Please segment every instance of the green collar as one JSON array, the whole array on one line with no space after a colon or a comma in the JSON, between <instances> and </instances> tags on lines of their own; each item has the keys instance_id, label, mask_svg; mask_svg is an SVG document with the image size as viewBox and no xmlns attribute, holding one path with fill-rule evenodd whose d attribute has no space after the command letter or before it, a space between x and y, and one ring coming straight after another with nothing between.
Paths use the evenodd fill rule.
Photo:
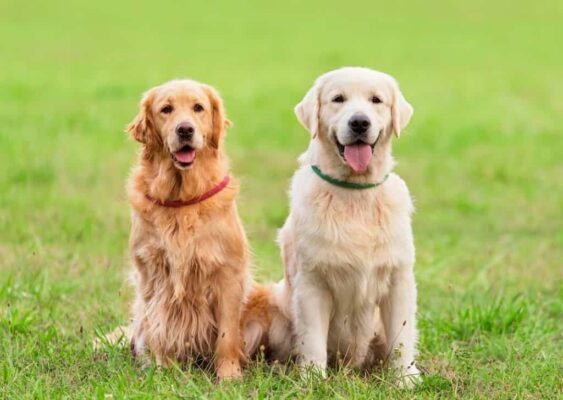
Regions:
<instances>
[{"instance_id":1,"label":"green collar","mask_svg":"<svg viewBox=\"0 0 563 400\"><path fill-rule=\"evenodd\" d=\"M365 189L374 188L381 185L388 179L389 173L385 175L385 176L380 182L374 183L358 183L339 180L323 173L316 165L311 165L312 170L322 179L331 184L340 187L348 189L361 190Z\"/></svg>"}]
</instances>

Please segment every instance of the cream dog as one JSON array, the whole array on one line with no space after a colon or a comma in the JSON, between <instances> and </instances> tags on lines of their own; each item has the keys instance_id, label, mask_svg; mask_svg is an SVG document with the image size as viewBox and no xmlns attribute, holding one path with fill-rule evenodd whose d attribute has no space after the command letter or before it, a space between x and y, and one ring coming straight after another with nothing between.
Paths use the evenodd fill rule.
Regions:
<instances>
[{"instance_id":1,"label":"cream dog","mask_svg":"<svg viewBox=\"0 0 563 400\"><path fill-rule=\"evenodd\" d=\"M371 367L379 360L390 360L403 376L418 376L419 372L414 363L417 337L416 322L416 289L413 269L415 254L411 225L412 202L405 182L392 171L394 164L391 154L391 141L393 133L398 137L411 118L413 109L403 96L395 80L387 74L363 68L343 68L322 75L295 109L298 120L313 135L309 147L299 160L301 165L293 177L291 187L291 211L278 237L285 268L285 279L270 289L268 296L264 296L265 287L253 299L266 299L270 304L270 314L262 321L255 321L244 328L248 351L253 352L252 344L266 343L275 358L285 359L291 351L297 353L299 365L314 367L324 373L327 363L341 359L352 367ZM384 331L376 334L379 319Z\"/></svg>"}]
</instances>

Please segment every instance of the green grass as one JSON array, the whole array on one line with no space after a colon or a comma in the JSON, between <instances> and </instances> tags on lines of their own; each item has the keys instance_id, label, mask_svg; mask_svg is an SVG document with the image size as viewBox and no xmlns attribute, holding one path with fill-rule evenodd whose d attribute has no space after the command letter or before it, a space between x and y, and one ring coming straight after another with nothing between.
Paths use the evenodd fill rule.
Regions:
<instances>
[{"instance_id":1,"label":"green grass","mask_svg":"<svg viewBox=\"0 0 563 400\"><path fill-rule=\"evenodd\" d=\"M0 355L0 398L141 398L146 397L299 398L559 398L561 391L561 339L563 308L561 277L563 254L563 88L562 69L563 5L557 1L469 2L430 1L396 2L242 2L199 1L187 6L166 0L155 2L67 1L63 2L0 0ZM274 238L287 213L286 190L299 153L305 149L308 138L291 111L318 74L343 65L365 65L394 74L415 109L414 120L394 146L398 172L407 182L416 202L415 230L419 295L420 361L425 380L412 394L399 391L385 375L362 376L351 371L334 371L326 381L302 380L261 363L250 364L243 382L215 384L210 374L195 370L138 368L126 350L110 347L96 355L90 345L97 332L106 332L127 320L131 291L126 283L129 213L123 186L137 149L122 131L136 112L140 94L149 87L172 78L187 76L211 83L222 92L233 123L227 141L234 171L242 183L239 209L253 247L256 278L260 280L279 279L282 269Z\"/></svg>"}]
</instances>

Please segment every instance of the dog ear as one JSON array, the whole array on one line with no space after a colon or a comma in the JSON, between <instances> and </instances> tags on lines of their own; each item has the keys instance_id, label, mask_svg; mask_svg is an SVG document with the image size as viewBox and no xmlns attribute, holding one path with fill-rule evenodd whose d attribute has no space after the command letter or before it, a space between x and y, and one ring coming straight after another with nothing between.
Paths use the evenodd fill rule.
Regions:
<instances>
[{"instance_id":1,"label":"dog ear","mask_svg":"<svg viewBox=\"0 0 563 400\"><path fill-rule=\"evenodd\" d=\"M151 90L144 94L139 107L139 112L132 122L128 125L126 130L132 138L141 143L146 144L152 142L151 138L157 136L152 118L151 106L154 99L154 92Z\"/></svg>"},{"instance_id":2,"label":"dog ear","mask_svg":"<svg viewBox=\"0 0 563 400\"><path fill-rule=\"evenodd\" d=\"M392 115L392 129L396 136L399 137L401 132L408 124L413 114L413 108L408 102L403 95L399 88L398 84L394 82L393 94Z\"/></svg>"},{"instance_id":3,"label":"dog ear","mask_svg":"<svg viewBox=\"0 0 563 400\"><path fill-rule=\"evenodd\" d=\"M298 120L311 134L314 139L318 135L319 125L320 100L319 98L320 86L318 80L307 93L300 103L298 103L294 110Z\"/></svg>"},{"instance_id":4,"label":"dog ear","mask_svg":"<svg viewBox=\"0 0 563 400\"><path fill-rule=\"evenodd\" d=\"M212 109L212 132L209 141L211 147L215 149L219 148L222 138L228 127L232 126L232 122L227 119L222 99L217 91L209 85L203 85L210 102Z\"/></svg>"}]
</instances>

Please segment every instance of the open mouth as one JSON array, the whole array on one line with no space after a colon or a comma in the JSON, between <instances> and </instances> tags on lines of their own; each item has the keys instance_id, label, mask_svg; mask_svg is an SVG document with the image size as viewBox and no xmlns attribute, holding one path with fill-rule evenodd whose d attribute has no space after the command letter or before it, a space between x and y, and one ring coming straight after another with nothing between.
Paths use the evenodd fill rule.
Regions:
<instances>
[{"instance_id":1,"label":"open mouth","mask_svg":"<svg viewBox=\"0 0 563 400\"><path fill-rule=\"evenodd\" d=\"M373 156L373 153L377 140L371 145L360 140L346 145L341 144L336 138L337 149L340 155L347 164L357 173L363 173L366 171Z\"/></svg>"},{"instance_id":2,"label":"open mouth","mask_svg":"<svg viewBox=\"0 0 563 400\"><path fill-rule=\"evenodd\" d=\"M192 165L195 159L196 155L196 150L189 145L185 145L177 151L173 153L173 159L180 167L184 168L188 167Z\"/></svg>"}]
</instances>

